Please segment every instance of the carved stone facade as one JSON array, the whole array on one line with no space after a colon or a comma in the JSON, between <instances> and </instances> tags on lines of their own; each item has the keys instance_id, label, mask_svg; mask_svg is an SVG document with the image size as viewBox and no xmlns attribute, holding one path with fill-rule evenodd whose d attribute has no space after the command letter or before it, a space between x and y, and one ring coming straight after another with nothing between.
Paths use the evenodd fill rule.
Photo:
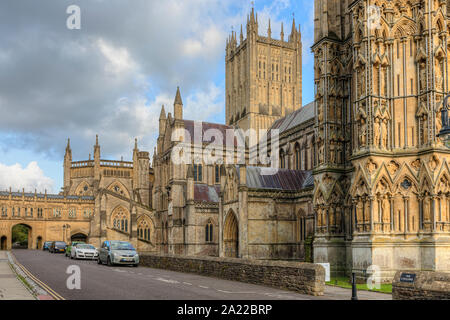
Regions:
<instances>
[{"instance_id":1,"label":"carved stone facade","mask_svg":"<svg viewBox=\"0 0 450 320\"><path fill-rule=\"evenodd\" d=\"M224 161L220 156L215 163L204 162L203 150L212 141L204 141L202 133L211 129L215 129L221 133L223 139L226 135L225 130L232 127L224 125L191 121L183 119L183 105L179 89L178 88L174 105L174 118L170 112L166 114L164 106L162 108L159 123L159 135L153 161L155 180L153 191L153 209L161 224L161 252L170 254L216 256L218 255L218 220L220 180L219 165ZM184 157L189 157L189 160L178 161L173 157L180 154Z\"/></svg>"},{"instance_id":2,"label":"carved stone facade","mask_svg":"<svg viewBox=\"0 0 450 320\"><path fill-rule=\"evenodd\" d=\"M268 129L274 121L291 113L302 106L302 46L300 28L298 31L294 20L289 38L285 41L284 29L283 25L279 40L272 38L271 26L269 20L268 37L258 35L258 18L253 9L247 19L246 40L241 26L239 46L235 31L227 41L226 54L226 124L233 125L245 130L254 129L258 134L260 129Z\"/></svg>"},{"instance_id":3,"label":"carved stone facade","mask_svg":"<svg viewBox=\"0 0 450 320\"><path fill-rule=\"evenodd\" d=\"M450 271L450 219L448 186L449 168L449 151L436 136L441 127L440 112L444 96L448 93L448 32L447 1L382 1L348 1L316 0L315 43L316 119L317 150L319 161L315 171L315 185L314 204L316 213L315 262L331 262L334 272L348 272L352 270L363 276L370 265L380 266L382 279L392 279L397 269L434 270Z\"/></svg>"},{"instance_id":4,"label":"carved stone facade","mask_svg":"<svg viewBox=\"0 0 450 320\"><path fill-rule=\"evenodd\" d=\"M133 152L133 162L121 161L100 160L100 146L97 139L94 148L94 158L83 161L72 161L72 152L69 141L67 145L64 160L64 184L63 191L58 195L17 192L0 192L0 206L2 210L0 218L0 237L2 241L2 249L11 249L12 230L15 225L25 225L29 228L28 245L29 249L41 249L44 241L64 241L68 243L75 239L86 241L98 247L106 240L124 240L132 243L140 252L159 252L160 237L157 231L159 224L151 209L151 194L153 186L153 171L150 167L148 152L143 152L138 149L136 142Z\"/></svg>"}]
</instances>

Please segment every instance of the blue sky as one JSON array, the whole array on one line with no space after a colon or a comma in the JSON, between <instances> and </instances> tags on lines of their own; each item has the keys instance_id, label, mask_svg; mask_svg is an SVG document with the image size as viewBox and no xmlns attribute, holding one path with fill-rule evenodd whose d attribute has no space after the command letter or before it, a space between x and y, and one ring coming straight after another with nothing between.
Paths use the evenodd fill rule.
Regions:
<instances>
[{"instance_id":1,"label":"blue sky","mask_svg":"<svg viewBox=\"0 0 450 320\"><path fill-rule=\"evenodd\" d=\"M71 138L74 160L87 159L95 141L95 134L99 134L103 158L118 159L130 159L135 136L139 139L140 148L153 152L156 140L159 111L163 103L168 112L172 110L176 86L180 86L185 109L185 118L224 123L224 59L226 38L232 29L238 32L241 22L245 28L246 16L251 11L251 1L223 0L135 0L131 6L128 1L116 0L80 1L22 0L0 4L0 33L3 40L0 44L0 111L3 116L0 121L0 188L4 189L11 185L16 189L26 188L59 192L63 176L62 163L67 137ZM254 1L255 9L258 13L260 34L266 34L269 16L271 18L272 36L278 38L283 21L286 34L290 32L293 14L301 28L303 44L303 105L313 100L313 57L310 50L313 40L313 1L286 0L266 1ZM66 9L72 3L81 8L81 30L65 29Z\"/></svg>"}]
</instances>

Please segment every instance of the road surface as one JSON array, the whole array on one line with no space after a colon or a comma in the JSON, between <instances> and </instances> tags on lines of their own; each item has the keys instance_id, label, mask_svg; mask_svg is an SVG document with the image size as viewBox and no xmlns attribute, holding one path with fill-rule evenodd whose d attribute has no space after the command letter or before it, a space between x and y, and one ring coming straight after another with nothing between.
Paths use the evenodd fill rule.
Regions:
<instances>
[{"instance_id":1,"label":"road surface","mask_svg":"<svg viewBox=\"0 0 450 320\"><path fill-rule=\"evenodd\" d=\"M324 297L314 297L293 292L267 287L219 279L197 275L143 267L114 266L98 265L96 261L72 260L61 254L52 254L46 251L28 250L13 250L14 255L18 261L36 277L67 300L89 300L93 299L118 300L212 300L299 300L324 299ZM81 273L81 289L68 289L66 283L70 274L65 273L70 265L79 265Z\"/></svg>"},{"instance_id":2,"label":"road surface","mask_svg":"<svg viewBox=\"0 0 450 320\"><path fill-rule=\"evenodd\" d=\"M62 254L52 254L47 251L27 250L13 250L13 254L17 260L21 264L33 275L63 298L69 300L322 300L326 299L337 300L350 300L352 290L326 286L324 296L316 297L268 287L226 280L198 275L144 267L113 266L98 265L96 261L74 260L67 258ZM67 272L68 266L76 265L80 267L81 277L81 289L67 289L67 279L71 276ZM358 297L362 300L392 300L392 295L363 291L358 291Z\"/></svg>"}]
</instances>

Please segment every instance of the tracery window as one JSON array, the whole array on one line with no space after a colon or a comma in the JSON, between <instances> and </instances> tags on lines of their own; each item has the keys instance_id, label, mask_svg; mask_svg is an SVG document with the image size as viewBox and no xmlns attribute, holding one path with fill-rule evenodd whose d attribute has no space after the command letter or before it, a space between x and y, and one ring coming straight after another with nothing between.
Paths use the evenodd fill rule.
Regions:
<instances>
[{"instance_id":1,"label":"tracery window","mask_svg":"<svg viewBox=\"0 0 450 320\"><path fill-rule=\"evenodd\" d=\"M140 221L138 225L138 238L142 240L149 241L151 240L150 235L151 235L149 223L144 219Z\"/></svg>"},{"instance_id":2,"label":"tracery window","mask_svg":"<svg viewBox=\"0 0 450 320\"><path fill-rule=\"evenodd\" d=\"M113 229L115 229L124 232L129 232L129 216L128 211L121 207L117 207L113 212L112 217L112 223Z\"/></svg>"}]
</instances>

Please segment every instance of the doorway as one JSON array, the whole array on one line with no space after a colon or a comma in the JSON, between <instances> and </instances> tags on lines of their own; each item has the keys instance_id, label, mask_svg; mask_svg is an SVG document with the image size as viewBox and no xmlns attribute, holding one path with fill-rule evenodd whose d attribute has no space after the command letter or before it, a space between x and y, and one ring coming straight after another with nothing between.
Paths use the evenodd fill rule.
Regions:
<instances>
[{"instance_id":1,"label":"doorway","mask_svg":"<svg viewBox=\"0 0 450 320\"><path fill-rule=\"evenodd\" d=\"M234 213L231 209L226 218L224 226L224 246L225 256L227 257L238 258L238 249L239 245L238 238L238 222Z\"/></svg>"},{"instance_id":2,"label":"doorway","mask_svg":"<svg viewBox=\"0 0 450 320\"><path fill-rule=\"evenodd\" d=\"M6 236L2 236L0 240L0 250L7 250L7 238Z\"/></svg>"}]
</instances>

